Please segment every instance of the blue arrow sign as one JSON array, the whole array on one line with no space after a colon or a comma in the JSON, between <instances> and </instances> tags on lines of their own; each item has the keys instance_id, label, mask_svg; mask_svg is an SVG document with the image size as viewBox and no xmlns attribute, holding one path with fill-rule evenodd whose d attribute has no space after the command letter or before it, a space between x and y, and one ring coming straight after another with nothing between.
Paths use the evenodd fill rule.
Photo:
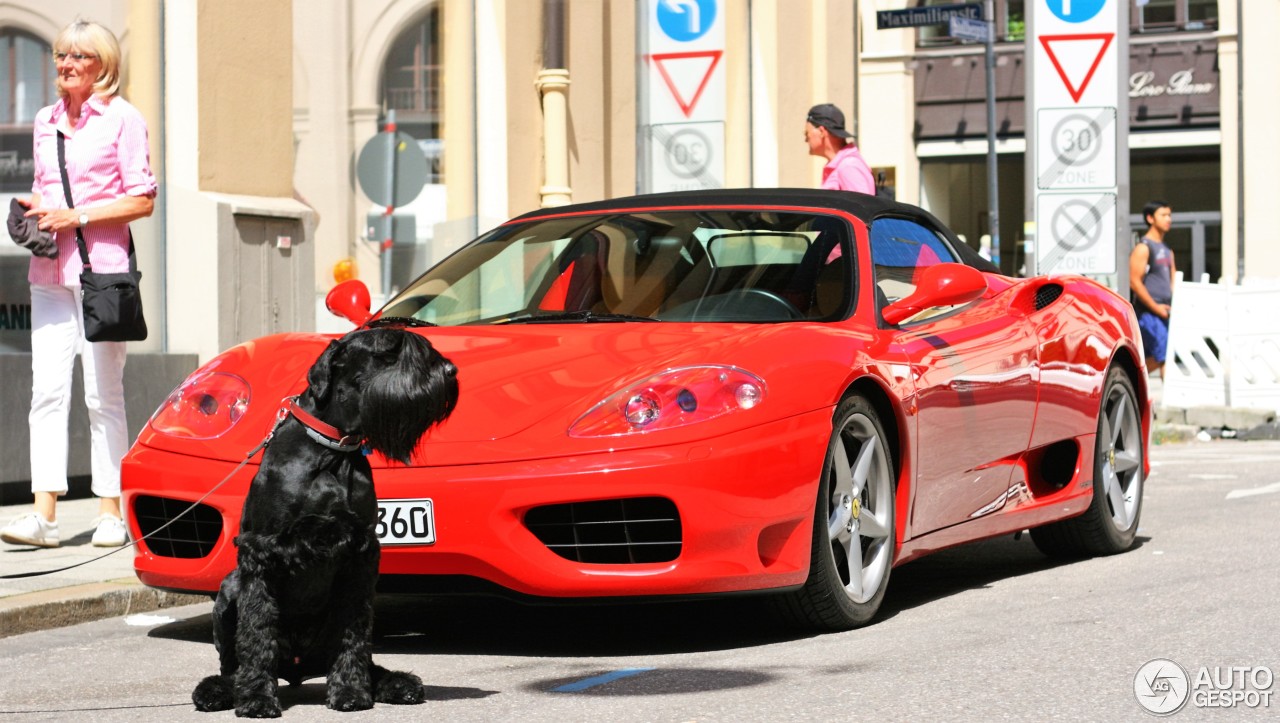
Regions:
<instances>
[{"instance_id":1,"label":"blue arrow sign","mask_svg":"<svg viewBox=\"0 0 1280 723\"><path fill-rule=\"evenodd\" d=\"M698 39L705 34L715 23L718 0L659 0L656 11L658 23L663 32L672 39L679 42L686 42Z\"/></svg>"},{"instance_id":2,"label":"blue arrow sign","mask_svg":"<svg viewBox=\"0 0 1280 723\"><path fill-rule=\"evenodd\" d=\"M1106 4L1108 0L1045 0L1048 7L1053 14L1063 21L1074 23L1086 22L1096 16Z\"/></svg>"}]
</instances>

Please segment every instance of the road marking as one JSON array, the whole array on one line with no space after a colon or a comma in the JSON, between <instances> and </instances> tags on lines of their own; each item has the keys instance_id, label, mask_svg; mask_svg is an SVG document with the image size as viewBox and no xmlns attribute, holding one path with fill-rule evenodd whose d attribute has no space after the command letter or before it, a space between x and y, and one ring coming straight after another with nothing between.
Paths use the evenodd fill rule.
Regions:
<instances>
[{"instance_id":1,"label":"road marking","mask_svg":"<svg viewBox=\"0 0 1280 723\"><path fill-rule=\"evenodd\" d=\"M1192 474L1188 476L1193 479L1211 480L1234 479L1238 479L1238 475L1232 474Z\"/></svg>"},{"instance_id":2,"label":"road marking","mask_svg":"<svg viewBox=\"0 0 1280 723\"><path fill-rule=\"evenodd\" d=\"M1233 490L1226 495L1225 499L1229 500L1268 494L1280 493L1280 483L1275 483L1267 486L1248 489Z\"/></svg>"},{"instance_id":3,"label":"road marking","mask_svg":"<svg viewBox=\"0 0 1280 723\"><path fill-rule=\"evenodd\" d=\"M176 619L167 615L138 614L134 614L126 617L124 621L127 626L152 626L173 623Z\"/></svg>"},{"instance_id":4,"label":"road marking","mask_svg":"<svg viewBox=\"0 0 1280 723\"><path fill-rule=\"evenodd\" d=\"M623 678L650 671L656 668L629 668L591 677L555 688L550 692L567 693L578 692Z\"/></svg>"}]
</instances>

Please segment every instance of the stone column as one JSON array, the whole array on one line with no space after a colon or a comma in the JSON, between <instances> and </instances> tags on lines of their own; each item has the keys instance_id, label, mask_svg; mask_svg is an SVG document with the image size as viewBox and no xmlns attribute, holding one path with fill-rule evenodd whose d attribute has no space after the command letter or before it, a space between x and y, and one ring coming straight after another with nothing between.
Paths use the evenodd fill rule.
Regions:
<instances>
[{"instance_id":1,"label":"stone column","mask_svg":"<svg viewBox=\"0 0 1280 723\"><path fill-rule=\"evenodd\" d=\"M565 205L572 202L572 191L569 182L568 141L568 121L566 92L570 82L568 69L544 69L538 73L536 86L541 94L544 120L543 146L544 150L544 184L540 189L542 208Z\"/></svg>"}]
</instances>

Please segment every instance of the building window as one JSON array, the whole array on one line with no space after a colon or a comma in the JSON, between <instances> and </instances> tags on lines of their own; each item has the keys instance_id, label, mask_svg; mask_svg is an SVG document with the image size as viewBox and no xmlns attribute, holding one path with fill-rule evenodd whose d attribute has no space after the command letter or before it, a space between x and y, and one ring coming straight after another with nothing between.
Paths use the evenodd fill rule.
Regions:
<instances>
[{"instance_id":1,"label":"building window","mask_svg":"<svg viewBox=\"0 0 1280 723\"><path fill-rule=\"evenodd\" d=\"M1131 11L1131 30L1135 33L1161 33L1165 32L1211 30L1218 27L1218 10L1216 0L1149 0L1144 4L1133 4Z\"/></svg>"},{"instance_id":2,"label":"building window","mask_svg":"<svg viewBox=\"0 0 1280 723\"><path fill-rule=\"evenodd\" d=\"M994 0L993 9L996 20L996 41L1023 41L1025 37L1025 0ZM957 44L962 41L951 38L947 23L918 28L917 44L921 46L931 46ZM922 7L950 5L958 4L962 0L916 0L915 7Z\"/></svg>"},{"instance_id":3,"label":"building window","mask_svg":"<svg viewBox=\"0 0 1280 723\"><path fill-rule=\"evenodd\" d=\"M1025 37L1025 15L1024 0L1006 0L1002 4L1005 11L1000 16L1003 20L1003 33L998 37L1003 40L1012 41L1023 41Z\"/></svg>"},{"instance_id":4,"label":"building window","mask_svg":"<svg viewBox=\"0 0 1280 723\"><path fill-rule=\"evenodd\" d=\"M0 193L28 193L31 188L34 166L32 156L32 139L34 118L40 109L55 102L54 73L50 46L34 36L14 29L0 29Z\"/></svg>"},{"instance_id":5,"label":"building window","mask_svg":"<svg viewBox=\"0 0 1280 723\"><path fill-rule=\"evenodd\" d=\"M440 8L436 4L420 20L403 31L393 44L384 63L381 93L381 105L383 113L394 110L398 130L416 139L427 157L431 174L428 183L443 183L443 147L440 133L442 117L441 79Z\"/></svg>"}]
</instances>

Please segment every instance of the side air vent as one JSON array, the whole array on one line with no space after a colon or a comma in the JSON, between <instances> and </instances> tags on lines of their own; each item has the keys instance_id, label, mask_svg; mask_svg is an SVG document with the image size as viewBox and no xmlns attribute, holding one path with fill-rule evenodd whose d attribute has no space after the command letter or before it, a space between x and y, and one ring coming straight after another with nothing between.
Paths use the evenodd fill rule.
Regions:
<instances>
[{"instance_id":1,"label":"side air vent","mask_svg":"<svg viewBox=\"0 0 1280 723\"><path fill-rule=\"evenodd\" d=\"M540 506L527 511L524 522L527 528L555 554L580 563L604 564L632 564L666 562L676 559L680 553L682 544L680 514L671 500L658 497L643 497Z\"/></svg>"},{"instance_id":2,"label":"side air vent","mask_svg":"<svg viewBox=\"0 0 1280 723\"><path fill-rule=\"evenodd\" d=\"M1037 289L1035 297L1035 308L1037 311L1046 307L1055 301L1061 296L1063 289L1060 284L1052 283L1048 283Z\"/></svg>"},{"instance_id":3,"label":"side air vent","mask_svg":"<svg viewBox=\"0 0 1280 723\"><path fill-rule=\"evenodd\" d=\"M133 514L144 536L150 536L142 543L156 556L178 558L201 558L209 555L221 534L223 526L222 516L215 508L202 504L196 504L190 511L183 514L192 505L189 501L153 496L139 496L133 502Z\"/></svg>"}]
</instances>

